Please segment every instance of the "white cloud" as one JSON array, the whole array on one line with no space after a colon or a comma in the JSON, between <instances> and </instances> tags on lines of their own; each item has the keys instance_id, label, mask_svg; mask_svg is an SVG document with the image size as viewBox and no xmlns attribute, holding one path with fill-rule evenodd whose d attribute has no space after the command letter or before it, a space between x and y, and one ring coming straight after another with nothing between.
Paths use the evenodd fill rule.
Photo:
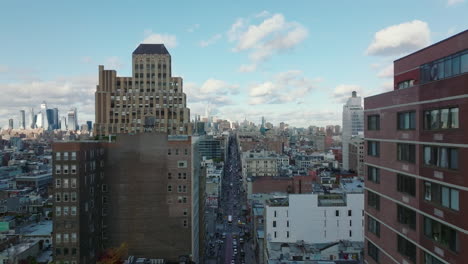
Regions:
<instances>
[{"instance_id":1,"label":"white cloud","mask_svg":"<svg viewBox=\"0 0 468 264\"><path fill-rule=\"evenodd\" d=\"M256 69L258 64L268 59L275 54L280 53L293 48L305 40L308 35L307 29L299 23L286 21L285 17L281 14L271 14L267 12L261 12L260 16L256 14L255 18L265 18L258 24L249 24L250 18L238 18L227 33L229 41L235 42L235 47L232 49L234 52L249 51L250 67L241 66L239 71L244 72L248 72Z\"/></svg>"},{"instance_id":2,"label":"white cloud","mask_svg":"<svg viewBox=\"0 0 468 264\"><path fill-rule=\"evenodd\" d=\"M250 86L249 93L250 98L248 103L252 105L261 104L277 104L294 102L295 103L301 103L303 98L309 94L314 88L316 88L321 79L318 78L313 80L304 77L302 71L293 70L289 71L283 72L274 76L272 80Z\"/></svg>"},{"instance_id":3,"label":"white cloud","mask_svg":"<svg viewBox=\"0 0 468 264\"><path fill-rule=\"evenodd\" d=\"M270 15L270 12L269 12L265 10L261 12L256 14L255 17L259 18L266 17Z\"/></svg>"},{"instance_id":4,"label":"white cloud","mask_svg":"<svg viewBox=\"0 0 468 264\"><path fill-rule=\"evenodd\" d=\"M257 66L256 64L244 64L240 66L238 71L241 72L254 72L256 70Z\"/></svg>"},{"instance_id":5,"label":"white cloud","mask_svg":"<svg viewBox=\"0 0 468 264\"><path fill-rule=\"evenodd\" d=\"M377 75L380 78L392 78L394 75L394 67L393 62L386 67L379 71Z\"/></svg>"},{"instance_id":6,"label":"white cloud","mask_svg":"<svg viewBox=\"0 0 468 264\"><path fill-rule=\"evenodd\" d=\"M448 0L447 3L448 6L451 6L465 2L465 0Z\"/></svg>"},{"instance_id":7,"label":"white cloud","mask_svg":"<svg viewBox=\"0 0 468 264\"><path fill-rule=\"evenodd\" d=\"M232 104L232 95L239 94L239 85L235 84L231 84L221 80L210 78L204 82L201 86L194 83L189 83L185 84L184 91L186 92L189 103L193 103L202 102L217 105L223 105Z\"/></svg>"},{"instance_id":8,"label":"white cloud","mask_svg":"<svg viewBox=\"0 0 468 264\"><path fill-rule=\"evenodd\" d=\"M366 52L367 55L381 55L385 56L392 55L399 55L420 49L430 44L430 36L431 32L427 23L419 20L415 20L413 21L391 26L383 29L375 33L374 39L367 49Z\"/></svg>"},{"instance_id":9,"label":"white cloud","mask_svg":"<svg viewBox=\"0 0 468 264\"><path fill-rule=\"evenodd\" d=\"M357 96L361 96L361 97L365 96L363 93L363 88L358 85L341 84L337 86L334 90L332 94L332 96L337 103L344 104L349 97L351 97L353 91L357 91Z\"/></svg>"},{"instance_id":10,"label":"white cloud","mask_svg":"<svg viewBox=\"0 0 468 264\"><path fill-rule=\"evenodd\" d=\"M216 34L214 35L207 40L204 40L200 41L199 45L202 47L206 47L215 43L219 40L221 39L222 35L220 34Z\"/></svg>"},{"instance_id":11,"label":"white cloud","mask_svg":"<svg viewBox=\"0 0 468 264\"><path fill-rule=\"evenodd\" d=\"M175 35L165 34L160 34L154 33L150 30L145 30L145 38L142 42L142 43L149 44L163 44L168 48L173 48L177 46L177 40Z\"/></svg>"},{"instance_id":12,"label":"white cloud","mask_svg":"<svg viewBox=\"0 0 468 264\"><path fill-rule=\"evenodd\" d=\"M124 63L116 56L112 56L112 57L107 58L105 64L106 68L113 69L117 70L123 67Z\"/></svg>"},{"instance_id":13,"label":"white cloud","mask_svg":"<svg viewBox=\"0 0 468 264\"><path fill-rule=\"evenodd\" d=\"M194 24L192 25L187 28L187 32L193 33L194 32L200 28L200 24Z\"/></svg>"}]
</instances>

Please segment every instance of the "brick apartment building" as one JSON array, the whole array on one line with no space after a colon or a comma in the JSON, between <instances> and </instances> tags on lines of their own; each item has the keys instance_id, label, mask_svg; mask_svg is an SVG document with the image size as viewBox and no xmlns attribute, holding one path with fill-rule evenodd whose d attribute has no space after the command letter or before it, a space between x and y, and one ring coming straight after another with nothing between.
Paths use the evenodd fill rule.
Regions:
<instances>
[{"instance_id":1,"label":"brick apartment building","mask_svg":"<svg viewBox=\"0 0 468 264\"><path fill-rule=\"evenodd\" d=\"M468 201L468 180L464 174L468 169L468 87L468 30L399 59L394 62L394 91L365 98L365 116L366 120L365 137L367 154L365 159L366 169L366 229L365 233L366 253L365 259L368 264L379 263L420 263L429 264L452 263L466 263L468 258L468 203L462 201Z\"/></svg>"}]
</instances>

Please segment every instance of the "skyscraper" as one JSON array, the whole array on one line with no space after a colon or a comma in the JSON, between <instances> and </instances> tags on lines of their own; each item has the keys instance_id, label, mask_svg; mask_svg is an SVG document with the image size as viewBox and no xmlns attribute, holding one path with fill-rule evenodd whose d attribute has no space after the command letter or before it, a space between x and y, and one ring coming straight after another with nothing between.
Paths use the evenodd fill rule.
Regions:
<instances>
[{"instance_id":1,"label":"skyscraper","mask_svg":"<svg viewBox=\"0 0 468 264\"><path fill-rule=\"evenodd\" d=\"M171 64L171 56L163 44L140 44L132 54L133 77L118 77L115 70L104 70L104 66L99 66L99 83L95 94L96 114L94 127L96 135L107 135L115 133L164 132L171 134L191 134L190 117L190 112L186 105L186 95L183 91L183 82L181 77L172 77Z\"/></svg>"},{"instance_id":2,"label":"skyscraper","mask_svg":"<svg viewBox=\"0 0 468 264\"><path fill-rule=\"evenodd\" d=\"M53 130L54 128L54 110L52 109L46 109L46 113L48 126L47 129L49 130Z\"/></svg>"},{"instance_id":3,"label":"skyscraper","mask_svg":"<svg viewBox=\"0 0 468 264\"><path fill-rule=\"evenodd\" d=\"M40 127L45 129L49 129L49 120L47 110L48 110L47 105L47 104L44 100L43 102L40 106L41 120L40 118L41 124L40 122ZM38 126L39 128L39 125Z\"/></svg>"},{"instance_id":4,"label":"skyscraper","mask_svg":"<svg viewBox=\"0 0 468 264\"><path fill-rule=\"evenodd\" d=\"M35 117L36 123L35 127L38 128L44 128L44 120L42 119L47 119L45 115L42 111L41 111L37 113ZM45 129L47 129L46 127Z\"/></svg>"},{"instance_id":5,"label":"skyscraper","mask_svg":"<svg viewBox=\"0 0 468 264\"><path fill-rule=\"evenodd\" d=\"M86 121L87 127L88 125L88 129L91 133L92 129L92 121Z\"/></svg>"},{"instance_id":6,"label":"skyscraper","mask_svg":"<svg viewBox=\"0 0 468 264\"><path fill-rule=\"evenodd\" d=\"M28 127L29 128L34 129L36 126L36 116L34 112L34 108L30 108L29 112Z\"/></svg>"},{"instance_id":7,"label":"skyscraper","mask_svg":"<svg viewBox=\"0 0 468 264\"><path fill-rule=\"evenodd\" d=\"M26 122L25 118L26 118L25 114L25 110L20 110L20 115L19 128L21 129L25 129L26 127Z\"/></svg>"},{"instance_id":8,"label":"skyscraper","mask_svg":"<svg viewBox=\"0 0 468 264\"><path fill-rule=\"evenodd\" d=\"M72 130L73 131L78 130L77 113L77 109L75 108L73 108L68 111L68 130Z\"/></svg>"},{"instance_id":9,"label":"skyscraper","mask_svg":"<svg viewBox=\"0 0 468 264\"><path fill-rule=\"evenodd\" d=\"M351 137L363 132L364 127L363 126L363 109L360 96L359 98L354 90L351 96L343 107L343 125L342 138L343 170L349 170L349 144Z\"/></svg>"},{"instance_id":10,"label":"skyscraper","mask_svg":"<svg viewBox=\"0 0 468 264\"><path fill-rule=\"evenodd\" d=\"M66 131L67 130L67 126L66 117L64 116L62 116L60 120L60 128L62 131Z\"/></svg>"},{"instance_id":11,"label":"skyscraper","mask_svg":"<svg viewBox=\"0 0 468 264\"><path fill-rule=\"evenodd\" d=\"M58 108L54 108L52 109L53 111L53 125L54 123L53 129L58 129L59 127L59 113Z\"/></svg>"},{"instance_id":12,"label":"skyscraper","mask_svg":"<svg viewBox=\"0 0 468 264\"><path fill-rule=\"evenodd\" d=\"M13 119L9 119L8 126L9 129L13 129L14 128L14 124Z\"/></svg>"},{"instance_id":13,"label":"skyscraper","mask_svg":"<svg viewBox=\"0 0 468 264\"><path fill-rule=\"evenodd\" d=\"M367 121L365 136L367 153L365 160L367 176L365 184L367 191L365 244L367 249L365 260L368 264L383 263L422 263L427 264L466 263L468 256L468 181L466 174L468 167L468 128L466 120L468 113L468 30L394 61L394 91L365 98L365 114Z\"/></svg>"}]
</instances>

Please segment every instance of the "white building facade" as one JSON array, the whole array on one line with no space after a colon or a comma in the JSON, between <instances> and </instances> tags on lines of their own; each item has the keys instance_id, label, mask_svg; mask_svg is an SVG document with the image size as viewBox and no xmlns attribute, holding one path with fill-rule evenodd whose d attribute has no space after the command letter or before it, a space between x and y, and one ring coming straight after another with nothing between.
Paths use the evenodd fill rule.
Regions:
<instances>
[{"instance_id":1,"label":"white building facade","mask_svg":"<svg viewBox=\"0 0 468 264\"><path fill-rule=\"evenodd\" d=\"M289 205L269 205L265 206L265 238L270 242L274 242L291 243L303 240L306 243L330 243L344 240L362 242L364 241L364 218L363 214L364 206L364 193L344 193L342 194L289 194Z\"/></svg>"},{"instance_id":2,"label":"white building facade","mask_svg":"<svg viewBox=\"0 0 468 264\"><path fill-rule=\"evenodd\" d=\"M342 139L342 150L343 170L349 170L349 143L352 137L364 132L364 114L361 97L358 97L356 92L354 90L351 96L343 107L343 116L342 120L343 124Z\"/></svg>"}]
</instances>

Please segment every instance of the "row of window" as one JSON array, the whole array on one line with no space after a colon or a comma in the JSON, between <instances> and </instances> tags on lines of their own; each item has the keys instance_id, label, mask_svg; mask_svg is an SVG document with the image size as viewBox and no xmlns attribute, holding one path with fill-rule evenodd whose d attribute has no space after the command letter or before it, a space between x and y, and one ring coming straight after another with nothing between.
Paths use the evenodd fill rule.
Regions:
<instances>
[{"instance_id":1,"label":"row of window","mask_svg":"<svg viewBox=\"0 0 468 264\"><path fill-rule=\"evenodd\" d=\"M66 161L70 159L71 160L76 160L77 154L76 152L70 152L70 155L69 152L56 152L55 155L56 160L64 160Z\"/></svg>"},{"instance_id":2,"label":"row of window","mask_svg":"<svg viewBox=\"0 0 468 264\"><path fill-rule=\"evenodd\" d=\"M135 70L141 69L140 70L144 69L145 64L135 64ZM155 64L146 64L146 69L155 69ZM166 69L167 67L167 65L165 64L159 64L157 65L158 69L162 69L160 68Z\"/></svg>"},{"instance_id":3,"label":"row of window","mask_svg":"<svg viewBox=\"0 0 468 264\"><path fill-rule=\"evenodd\" d=\"M272 223L272 227L277 227L277 221L273 221ZM287 220L286 223L286 227L289 227L289 220Z\"/></svg>"},{"instance_id":4,"label":"row of window","mask_svg":"<svg viewBox=\"0 0 468 264\"><path fill-rule=\"evenodd\" d=\"M177 202L180 204L184 203L183 204L189 203L188 202L188 197L186 196L179 196L177 198ZM167 199L167 203L170 204L174 203L173 202L172 197L168 197Z\"/></svg>"},{"instance_id":5,"label":"row of window","mask_svg":"<svg viewBox=\"0 0 468 264\"><path fill-rule=\"evenodd\" d=\"M77 207L75 206L67 207L69 206L63 206L63 208L60 206L55 206L55 215L58 216L67 216L71 215L72 216L76 216L77 214Z\"/></svg>"},{"instance_id":6,"label":"row of window","mask_svg":"<svg viewBox=\"0 0 468 264\"><path fill-rule=\"evenodd\" d=\"M58 174L76 174L77 172L77 166L75 165L70 165L72 166L66 165L56 165L55 168L55 173Z\"/></svg>"},{"instance_id":7,"label":"row of window","mask_svg":"<svg viewBox=\"0 0 468 264\"><path fill-rule=\"evenodd\" d=\"M72 202L76 202L77 198L77 193L75 192L67 193L69 192L60 193L62 192L56 192L55 195L55 201L58 202L67 202L71 201Z\"/></svg>"},{"instance_id":8,"label":"row of window","mask_svg":"<svg viewBox=\"0 0 468 264\"><path fill-rule=\"evenodd\" d=\"M180 179L185 180L187 179L187 173L185 172L181 173L178 173L178 175L177 179L182 180ZM168 179L173 179L173 176L171 172L168 172Z\"/></svg>"},{"instance_id":9,"label":"row of window","mask_svg":"<svg viewBox=\"0 0 468 264\"><path fill-rule=\"evenodd\" d=\"M425 130L431 130L452 129L459 128L459 107L446 107L448 108L443 108L428 110L423 111L423 118L424 122L423 126ZM416 129L416 111L397 112L397 130L412 130ZM367 118L367 130L380 130L380 115L368 115Z\"/></svg>"},{"instance_id":10,"label":"row of window","mask_svg":"<svg viewBox=\"0 0 468 264\"><path fill-rule=\"evenodd\" d=\"M179 148L174 149L170 149L169 147L168 151L168 155L172 155L173 151L175 155L179 155L179 151L182 156L182 149L177 149ZM183 148L184 154L184 155L188 155L189 153L188 149L186 147L184 150Z\"/></svg>"},{"instance_id":11,"label":"row of window","mask_svg":"<svg viewBox=\"0 0 468 264\"><path fill-rule=\"evenodd\" d=\"M186 193L187 191L187 186L185 185L178 185L177 188L177 192L180 193ZM168 185L167 186L167 190L168 192L172 192L173 188L171 184L170 184Z\"/></svg>"},{"instance_id":12,"label":"row of window","mask_svg":"<svg viewBox=\"0 0 468 264\"><path fill-rule=\"evenodd\" d=\"M58 188L76 188L77 186L77 180L76 178L72 178L68 179L69 178L65 178L61 179L56 179L55 182L55 187Z\"/></svg>"},{"instance_id":13,"label":"row of window","mask_svg":"<svg viewBox=\"0 0 468 264\"><path fill-rule=\"evenodd\" d=\"M457 148L442 147L436 146L424 146L423 151L424 165L447 169L457 170L459 157ZM412 163L415 163L416 157L416 144L397 143L397 160L400 161ZM368 141L367 149L367 153L369 156L380 157L380 142L376 141Z\"/></svg>"},{"instance_id":14,"label":"row of window","mask_svg":"<svg viewBox=\"0 0 468 264\"><path fill-rule=\"evenodd\" d=\"M58 256L62 255L66 256L71 254L73 256L77 255L77 249L75 248L71 248L71 250L68 248L57 248L56 246L55 255ZM61 261L58 263L64 264L68 264L68 263L72 264L76 264L78 262L72 260L71 262L67 261Z\"/></svg>"},{"instance_id":15,"label":"row of window","mask_svg":"<svg viewBox=\"0 0 468 264\"><path fill-rule=\"evenodd\" d=\"M278 234L278 232L276 231L273 232L274 238L277 238ZM290 236L290 232L288 231L286 231L286 238L289 238Z\"/></svg>"},{"instance_id":16,"label":"row of window","mask_svg":"<svg viewBox=\"0 0 468 264\"><path fill-rule=\"evenodd\" d=\"M429 82L451 77L459 74L468 73L468 51L466 50L456 54L448 56L444 58L425 64L420 67L420 83L423 84Z\"/></svg>"},{"instance_id":17,"label":"row of window","mask_svg":"<svg viewBox=\"0 0 468 264\"><path fill-rule=\"evenodd\" d=\"M437 205L457 211L459 211L459 190L451 188L438 184L426 181L424 181L424 200L431 202ZM403 193L415 196L416 192L416 179L413 177L401 174L397 174L397 191ZM379 180L380 169L369 166L369 171L375 172L374 176L369 174L368 175L368 179L370 180L375 178L375 174ZM379 181L371 180L375 183L379 183Z\"/></svg>"},{"instance_id":18,"label":"row of window","mask_svg":"<svg viewBox=\"0 0 468 264\"><path fill-rule=\"evenodd\" d=\"M68 234L68 233L63 234L59 233L56 233L55 238L55 243L59 244L63 242L64 243L76 243L77 241L77 234L75 233Z\"/></svg>"}]
</instances>

